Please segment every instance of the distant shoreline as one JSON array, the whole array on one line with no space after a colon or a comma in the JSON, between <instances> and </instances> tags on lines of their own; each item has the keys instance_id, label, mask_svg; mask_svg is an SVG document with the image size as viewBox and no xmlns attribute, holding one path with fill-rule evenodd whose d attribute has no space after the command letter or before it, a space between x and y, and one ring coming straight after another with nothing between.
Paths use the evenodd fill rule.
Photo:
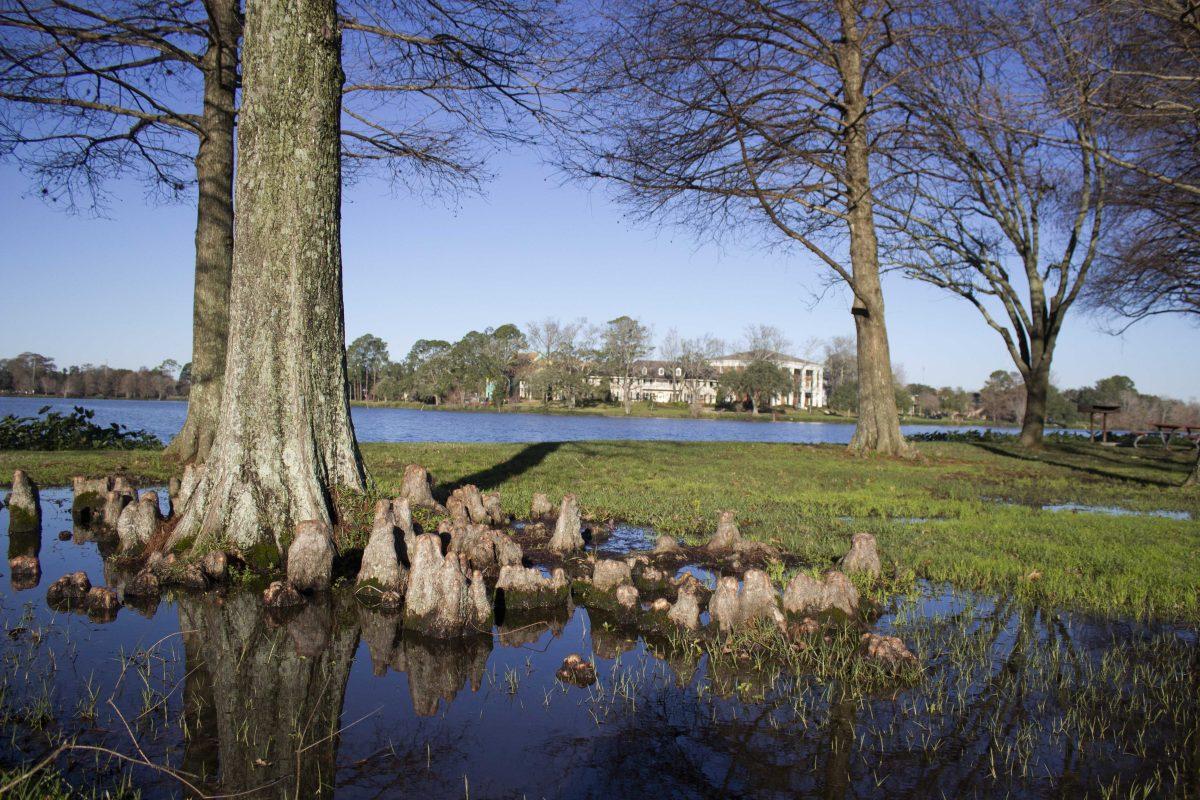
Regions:
<instances>
[{"instance_id":1,"label":"distant shoreline","mask_svg":"<svg viewBox=\"0 0 1200 800\"><path fill-rule=\"evenodd\" d=\"M97 400L131 402L188 402L188 396L175 396L164 398L140 398L106 397L97 396L91 397L65 397L57 395L37 394L30 394L0 391L0 398L39 399L62 401L84 401Z\"/></svg>"}]
</instances>

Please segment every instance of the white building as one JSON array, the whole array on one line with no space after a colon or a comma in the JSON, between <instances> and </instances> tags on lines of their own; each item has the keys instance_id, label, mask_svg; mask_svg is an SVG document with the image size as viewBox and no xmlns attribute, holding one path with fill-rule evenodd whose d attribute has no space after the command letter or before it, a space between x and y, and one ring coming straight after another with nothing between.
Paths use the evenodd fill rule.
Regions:
<instances>
[{"instance_id":1,"label":"white building","mask_svg":"<svg viewBox=\"0 0 1200 800\"><path fill-rule=\"evenodd\" d=\"M629 390L633 400L652 400L656 402L691 402L693 391L698 391L703 405L716 405L717 399L719 375L730 370L743 369L754 361L754 353L745 352L722 356L710 362L715 373L713 377L697 381L687 380L680 369L664 361L638 361ZM779 353L768 354L768 359L790 374L793 388L789 393L772 397L772 405L782 405L803 409L826 407L826 394L822 364ZM595 386L607 384L611 395L619 401L625 398L624 378L605 376L594 376L588 380Z\"/></svg>"}]
</instances>

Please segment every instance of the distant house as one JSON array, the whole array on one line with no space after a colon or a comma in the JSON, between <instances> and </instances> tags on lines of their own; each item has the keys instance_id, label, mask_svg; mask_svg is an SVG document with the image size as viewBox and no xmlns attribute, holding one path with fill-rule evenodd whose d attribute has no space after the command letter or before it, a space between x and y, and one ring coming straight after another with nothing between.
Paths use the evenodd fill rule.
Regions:
<instances>
[{"instance_id":1,"label":"distant house","mask_svg":"<svg viewBox=\"0 0 1200 800\"><path fill-rule=\"evenodd\" d=\"M686 381L682 369L666 361L642 360L635 363L634 375L630 387L630 393L633 400L651 400L655 402L692 402L692 381ZM591 384L598 387L607 387L609 394L618 401L625 400L624 377L595 375L588 378ZM701 379L696 385L703 405L716 405L716 379Z\"/></svg>"},{"instance_id":2,"label":"distant house","mask_svg":"<svg viewBox=\"0 0 1200 800\"><path fill-rule=\"evenodd\" d=\"M629 390L633 400L652 400L656 402L691 402L693 391L699 391L701 404L717 405L719 375L730 370L744 369L754 361L755 353L744 352L726 355L712 360L713 377L695 381L686 380L681 369L666 361L647 360L637 362ZM826 397L823 365L781 353L770 353L767 358L790 374L793 387L791 392L773 397L772 404L804 409L826 407ZM598 387L606 386L613 399L624 400L626 388L622 377L597 375L590 378L589 382Z\"/></svg>"},{"instance_id":3,"label":"distant house","mask_svg":"<svg viewBox=\"0 0 1200 800\"><path fill-rule=\"evenodd\" d=\"M827 405L823 365L783 353L767 353L766 358L790 374L793 389L786 394L773 398L772 403L802 409L823 408ZM715 359L712 363L719 373L737 369L743 369L753 362L756 354L749 352L731 354Z\"/></svg>"}]
</instances>

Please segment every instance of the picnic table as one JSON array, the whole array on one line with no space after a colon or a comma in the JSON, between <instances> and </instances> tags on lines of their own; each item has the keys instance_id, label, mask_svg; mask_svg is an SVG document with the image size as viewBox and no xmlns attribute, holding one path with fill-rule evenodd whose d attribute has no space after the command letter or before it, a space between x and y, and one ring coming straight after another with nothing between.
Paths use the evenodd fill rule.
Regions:
<instances>
[{"instance_id":1,"label":"picnic table","mask_svg":"<svg viewBox=\"0 0 1200 800\"><path fill-rule=\"evenodd\" d=\"M1142 431L1135 434L1134 444L1135 448L1143 439L1156 434L1165 448L1169 446L1172 439L1178 437L1200 448L1200 426L1186 425L1171 423L1157 423L1153 425L1154 431Z\"/></svg>"}]
</instances>

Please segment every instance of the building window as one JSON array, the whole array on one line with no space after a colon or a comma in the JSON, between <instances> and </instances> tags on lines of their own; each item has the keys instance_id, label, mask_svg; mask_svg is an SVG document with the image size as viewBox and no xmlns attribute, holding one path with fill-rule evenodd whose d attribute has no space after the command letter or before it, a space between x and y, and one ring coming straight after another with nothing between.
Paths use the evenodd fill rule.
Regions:
<instances>
[{"instance_id":1,"label":"building window","mask_svg":"<svg viewBox=\"0 0 1200 800\"><path fill-rule=\"evenodd\" d=\"M660 377L664 376L665 372L663 368L659 367L657 371L657 372Z\"/></svg>"}]
</instances>

